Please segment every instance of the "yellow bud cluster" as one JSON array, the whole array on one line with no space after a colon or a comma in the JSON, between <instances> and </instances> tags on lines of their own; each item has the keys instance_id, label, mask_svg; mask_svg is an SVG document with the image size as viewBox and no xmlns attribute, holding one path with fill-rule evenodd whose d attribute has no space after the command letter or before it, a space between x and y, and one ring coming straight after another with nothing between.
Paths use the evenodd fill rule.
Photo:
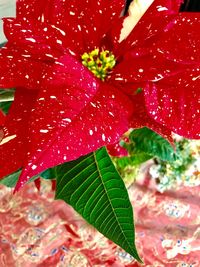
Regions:
<instances>
[{"instance_id":1,"label":"yellow bud cluster","mask_svg":"<svg viewBox=\"0 0 200 267\"><path fill-rule=\"evenodd\" d=\"M106 78L109 73L113 68L115 66L116 62L115 58L113 54L107 50L103 50L101 51L97 48L95 49L89 53L84 53L81 58L82 58L82 64L88 68L95 76L103 81L105 81Z\"/></svg>"}]
</instances>

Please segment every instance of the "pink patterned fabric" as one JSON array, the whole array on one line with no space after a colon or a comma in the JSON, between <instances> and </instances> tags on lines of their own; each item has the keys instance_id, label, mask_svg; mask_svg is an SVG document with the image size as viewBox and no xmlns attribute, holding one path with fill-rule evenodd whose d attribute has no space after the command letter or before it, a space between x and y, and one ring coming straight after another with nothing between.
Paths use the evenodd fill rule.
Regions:
<instances>
[{"instance_id":1,"label":"pink patterned fabric","mask_svg":"<svg viewBox=\"0 0 200 267\"><path fill-rule=\"evenodd\" d=\"M54 267L62 267L66 266L79 267L93 267L97 266L104 267L136 267L141 266L134 262L128 255L89 226L68 206L63 201L53 201L53 194L51 190L51 183L42 181L40 194L33 184L26 185L20 192L13 196L11 190L3 186L0 186L0 266L5 267L15 266L32 267L41 267L45 266ZM199 213L199 209L200 187L187 188L185 187L176 191L169 191L162 194L148 187L146 183L141 183L130 187L129 192L131 200L135 208L136 232L136 241L140 254L144 261L144 266L163 267L167 266L172 267L196 267L200 266L200 257L199 252L200 248L199 227L200 222Z\"/></svg>"}]
</instances>

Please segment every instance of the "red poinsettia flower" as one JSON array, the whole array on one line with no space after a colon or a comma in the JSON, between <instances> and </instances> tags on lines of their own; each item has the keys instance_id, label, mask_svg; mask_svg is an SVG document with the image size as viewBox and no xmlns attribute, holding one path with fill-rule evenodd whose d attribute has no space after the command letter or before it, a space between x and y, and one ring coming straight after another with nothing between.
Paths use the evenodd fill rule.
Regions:
<instances>
[{"instance_id":1,"label":"red poinsettia flower","mask_svg":"<svg viewBox=\"0 0 200 267\"><path fill-rule=\"evenodd\" d=\"M1 109L0 111L0 127L3 126L5 120L5 116L3 112L2 111Z\"/></svg>"},{"instance_id":2,"label":"red poinsettia flower","mask_svg":"<svg viewBox=\"0 0 200 267\"><path fill-rule=\"evenodd\" d=\"M4 31L9 43L0 51L0 87L5 88L16 88L15 100L6 119L4 130L6 141L0 147L0 176L2 177L20 168L24 169L18 182L17 189L31 177L50 167L72 160L106 145L116 143L122 134L132 127L147 126L162 134L168 134L172 131L189 138L200 138L200 119L199 64L200 54L198 49L200 40L197 31L200 25L199 14L178 13L181 0L155 0L151 6L127 38L119 43L121 29L124 19L120 15L124 7L124 0L95 1L89 0L74 1L60 0L17 0L17 17L4 19ZM137 89L142 87L142 93Z\"/></svg>"},{"instance_id":3,"label":"red poinsettia flower","mask_svg":"<svg viewBox=\"0 0 200 267\"><path fill-rule=\"evenodd\" d=\"M5 117L4 113L0 110L0 142L1 142L4 136L3 126L5 121Z\"/></svg>"}]
</instances>

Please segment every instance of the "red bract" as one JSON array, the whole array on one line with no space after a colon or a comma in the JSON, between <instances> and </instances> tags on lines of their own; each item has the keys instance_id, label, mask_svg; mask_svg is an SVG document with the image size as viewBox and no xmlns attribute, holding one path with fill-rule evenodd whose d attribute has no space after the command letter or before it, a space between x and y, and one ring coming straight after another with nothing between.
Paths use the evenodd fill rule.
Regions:
<instances>
[{"instance_id":1,"label":"red bract","mask_svg":"<svg viewBox=\"0 0 200 267\"><path fill-rule=\"evenodd\" d=\"M5 120L5 116L3 112L0 110L0 127L3 126Z\"/></svg>"},{"instance_id":2,"label":"red bract","mask_svg":"<svg viewBox=\"0 0 200 267\"><path fill-rule=\"evenodd\" d=\"M4 19L4 31L9 43L0 51L0 87L16 87L15 99L5 123L5 138L10 137L0 147L0 176L2 177L22 167L23 170L17 185L17 190L31 177L50 167L72 160L104 146L116 143L122 134L130 128L146 126L169 138L172 131L189 138L200 138L200 125L199 60L199 37L198 32L200 21L198 13L178 13L181 0L155 0L149 9L127 38L119 44L120 29L124 18L119 18L124 4L124 0L97 1L89 0L73 1L49 0L19 0L17 4L17 18ZM94 76L81 62L81 56L96 49L108 50L114 54L116 59L116 65L104 82ZM137 91L138 87L143 89L141 93Z\"/></svg>"},{"instance_id":3,"label":"red bract","mask_svg":"<svg viewBox=\"0 0 200 267\"><path fill-rule=\"evenodd\" d=\"M0 142L1 142L4 136L3 126L5 121L5 116L1 110L0 111Z\"/></svg>"}]
</instances>

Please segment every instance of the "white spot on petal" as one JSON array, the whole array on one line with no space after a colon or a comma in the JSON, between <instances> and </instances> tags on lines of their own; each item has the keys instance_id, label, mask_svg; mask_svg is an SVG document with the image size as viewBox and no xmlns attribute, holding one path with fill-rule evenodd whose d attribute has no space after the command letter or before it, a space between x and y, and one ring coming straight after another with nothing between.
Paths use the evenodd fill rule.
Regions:
<instances>
[{"instance_id":1,"label":"white spot on petal","mask_svg":"<svg viewBox=\"0 0 200 267\"><path fill-rule=\"evenodd\" d=\"M32 165L31 169L32 167L32 170L35 170L37 167L37 165Z\"/></svg>"},{"instance_id":2,"label":"white spot on petal","mask_svg":"<svg viewBox=\"0 0 200 267\"><path fill-rule=\"evenodd\" d=\"M62 45L62 41L60 40L56 40L57 43Z\"/></svg>"},{"instance_id":3,"label":"white spot on petal","mask_svg":"<svg viewBox=\"0 0 200 267\"><path fill-rule=\"evenodd\" d=\"M1 141L0 145L2 145L10 141L15 138L16 138L17 135L11 135L13 136L9 136L5 138Z\"/></svg>"},{"instance_id":4,"label":"white spot on petal","mask_svg":"<svg viewBox=\"0 0 200 267\"><path fill-rule=\"evenodd\" d=\"M111 112L108 113L113 117L114 117L114 114Z\"/></svg>"},{"instance_id":5,"label":"white spot on petal","mask_svg":"<svg viewBox=\"0 0 200 267\"><path fill-rule=\"evenodd\" d=\"M96 104L92 102L89 103L94 107L96 107Z\"/></svg>"},{"instance_id":6,"label":"white spot on petal","mask_svg":"<svg viewBox=\"0 0 200 267\"><path fill-rule=\"evenodd\" d=\"M40 132L43 133L48 133L49 131L45 129L41 129Z\"/></svg>"},{"instance_id":7,"label":"white spot on petal","mask_svg":"<svg viewBox=\"0 0 200 267\"><path fill-rule=\"evenodd\" d=\"M102 140L105 141L106 139L105 135L103 133L102 135Z\"/></svg>"},{"instance_id":8,"label":"white spot on petal","mask_svg":"<svg viewBox=\"0 0 200 267\"><path fill-rule=\"evenodd\" d=\"M32 38L26 38L27 41L30 41L36 43L36 40Z\"/></svg>"},{"instance_id":9,"label":"white spot on petal","mask_svg":"<svg viewBox=\"0 0 200 267\"><path fill-rule=\"evenodd\" d=\"M52 28L55 28L57 30L64 36L67 34L62 30L54 25L52 25Z\"/></svg>"},{"instance_id":10,"label":"white spot on petal","mask_svg":"<svg viewBox=\"0 0 200 267\"><path fill-rule=\"evenodd\" d=\"M61 120L66 121L70 123L71 121L71 119L69 118L65 118Z\"/></svg>"}]
</instances>

